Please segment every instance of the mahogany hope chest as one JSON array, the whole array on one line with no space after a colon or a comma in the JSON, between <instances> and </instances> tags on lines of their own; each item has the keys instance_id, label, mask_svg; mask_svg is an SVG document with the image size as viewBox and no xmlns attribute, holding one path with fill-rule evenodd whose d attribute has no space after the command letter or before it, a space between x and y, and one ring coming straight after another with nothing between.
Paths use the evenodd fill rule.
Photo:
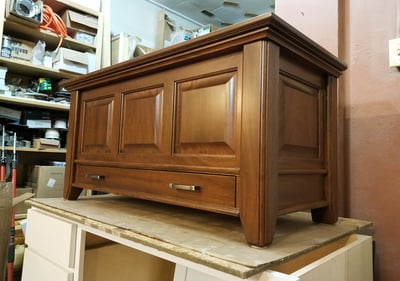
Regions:
<instances>
[{"instance_id":1,"label":"mahogany hope chest","mask_svg":"<svg viewBox=\"0 0 400 281\"><path fill-rule=\"evenodd\" d=\"M247 243L264 247L272 242L278 216L301 210L311 210L311 217L315 222L335 223L337 219L339 116L338 78L347 67L335 57L274 14L267 14L161 50L69 80L63 84L72 93L68 135L64 198L76 200L84 188L183 206L240 217Z\"/></svg>"}]
</instances>

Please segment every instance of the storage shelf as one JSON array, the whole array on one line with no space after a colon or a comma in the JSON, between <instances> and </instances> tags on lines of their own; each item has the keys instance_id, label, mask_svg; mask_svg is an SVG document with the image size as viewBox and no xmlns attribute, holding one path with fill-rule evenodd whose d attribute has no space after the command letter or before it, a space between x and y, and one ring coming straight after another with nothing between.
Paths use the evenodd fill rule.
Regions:
<instances>
[{"instance_id":1,"label":"storage shelf","mask_svg":"<svg viewBox=\"0 0 400 281\"><path fill-rule=\"evenodd\" d=\"M55 50L61 39L57 34L47 31L41 30L37 27L32 26L24 24L19 21L14 21L13 18L7 18L4 25L4 29L3 34L13 37L35 42L39 40L46 42L47 49L51 49ZM72 38L68 37L63 39L62 46L72 49L80 51L88 51L90 50L95 51L97 46L83 43Z\"/></svg>"},{"instance_id":2,"label":"storage shelf","mask_svg":"<svg viewBox=\"0 0 400 281\"><path fill-rule=\"evenodd\" d=\"M16 150L16 152L25 152L50 153L61 153L65 154L66 153L66 149L61 149L56 148L52 149L45 148L47 149L29 148L21 147L17 147ZM5 149L7 151L13 151L14 148L9 146L6 146Z\"/></svg>"},{"instance_id":3,"label":"storage shelf","mask_svg":"<svg viewBox=\"0 0 400 281\"><path fill-rule=\"evenodd\" d=\"M12 104L29 107L36 107L40 108L56 110L65 111L69 111L70 105L68 104L64 104L46 101L38 100L27 98L11 96L8 96L0 95L0 101L5 103Z\"/></svg>"},{"instance_id":4,"label":"storage shelf","mask_svg":"<svg viewBox=\"0 0 400 281\"><path fill-rule=\"evenodd\" d=\"M51 6L53 10L57 13L59 13L63 11L67 8L72 6L74 10L78 10L85 13L90 14L94 16L99 16L99 12L97 11L81 5L75 1L65 0L47 0L46 3L47 4Z\"/></svg>"},{"instance_id":5,"label":"storage shelf","mask_svg":"<svg viewBox=\"0 0 400 281\"><path fill-rule=\"evenodd\" d=\"M35 77L48 77L57 79L61 79L66 78L64 79L72 78L78 76L78 74L60 71L45 67L36 65L26 61L15 59L10 58L0 57L0 65L7 67L9 72L13 73L17 73L23 75L32 76L33 72L35 75Z\"/></svg>"}]
</instances>

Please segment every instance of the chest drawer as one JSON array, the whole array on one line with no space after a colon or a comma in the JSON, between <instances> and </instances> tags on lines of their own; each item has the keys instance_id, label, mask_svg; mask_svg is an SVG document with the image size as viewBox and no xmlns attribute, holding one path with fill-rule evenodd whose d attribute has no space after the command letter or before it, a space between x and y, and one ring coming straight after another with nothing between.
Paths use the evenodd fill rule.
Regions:
<instances>
[{"instance_id":1,"label":"chest drawer","mask_svg":"<svg viewBox=\"0 0 400 281\"><path fill-rule=\"evenodd\" d=\"M236 200L236 176L231 176L162 171L104 167L84 165L76 165L75 179L73 185L80 188L90 189L140 198L190 207L217 212L237 215Z\"/></svg>"}]
</instances>

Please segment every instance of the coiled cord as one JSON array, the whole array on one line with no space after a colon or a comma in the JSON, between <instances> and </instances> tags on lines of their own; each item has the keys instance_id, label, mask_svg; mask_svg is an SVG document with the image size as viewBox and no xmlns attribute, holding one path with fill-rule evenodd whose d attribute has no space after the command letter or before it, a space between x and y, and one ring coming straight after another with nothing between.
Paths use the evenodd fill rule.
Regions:
<instances>
[{"instance_id":1,"label":"coiled cord","mask_svg":"<svg viewBox=\"0 0 400 281\"><path fill-rule=\"evenodd\" d=\"M58 45L57 47L58 49L61 45L64 38L68 37L67 28L61 17L53 11L53 9L49 6L45 4L43 4L43 19L42 23L39 27L43 30L47 30L52 32L60 36L60 40Z\"/></svg>"}]
</instances>

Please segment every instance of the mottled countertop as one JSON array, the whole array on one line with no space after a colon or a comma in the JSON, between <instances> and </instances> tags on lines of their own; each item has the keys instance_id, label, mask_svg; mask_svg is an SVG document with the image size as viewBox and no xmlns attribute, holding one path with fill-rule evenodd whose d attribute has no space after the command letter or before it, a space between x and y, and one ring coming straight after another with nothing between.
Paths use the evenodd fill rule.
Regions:
<instances>
[{"instance_id":1,"label":"mottled countertop","mask_svg":"<svg viewBox=\"0 0 400 281\"><path fill-rule=\"evenodd\" d=\"M247 278L286 261L316 249L353 233L371 224L366 221L342 218L334 225L312 223L310 214L306 212L301 212L280 216L278 220L277 228L273 242L270 246L262 248L249 246L246 242L239 218L130 198L112 195L84 197L74 201L70 201L59 198L35 198L25 201L30 205L73 221L135 242L140 243L182 258L190 260L243 278Z\"/></svg>"}]
</instances>

